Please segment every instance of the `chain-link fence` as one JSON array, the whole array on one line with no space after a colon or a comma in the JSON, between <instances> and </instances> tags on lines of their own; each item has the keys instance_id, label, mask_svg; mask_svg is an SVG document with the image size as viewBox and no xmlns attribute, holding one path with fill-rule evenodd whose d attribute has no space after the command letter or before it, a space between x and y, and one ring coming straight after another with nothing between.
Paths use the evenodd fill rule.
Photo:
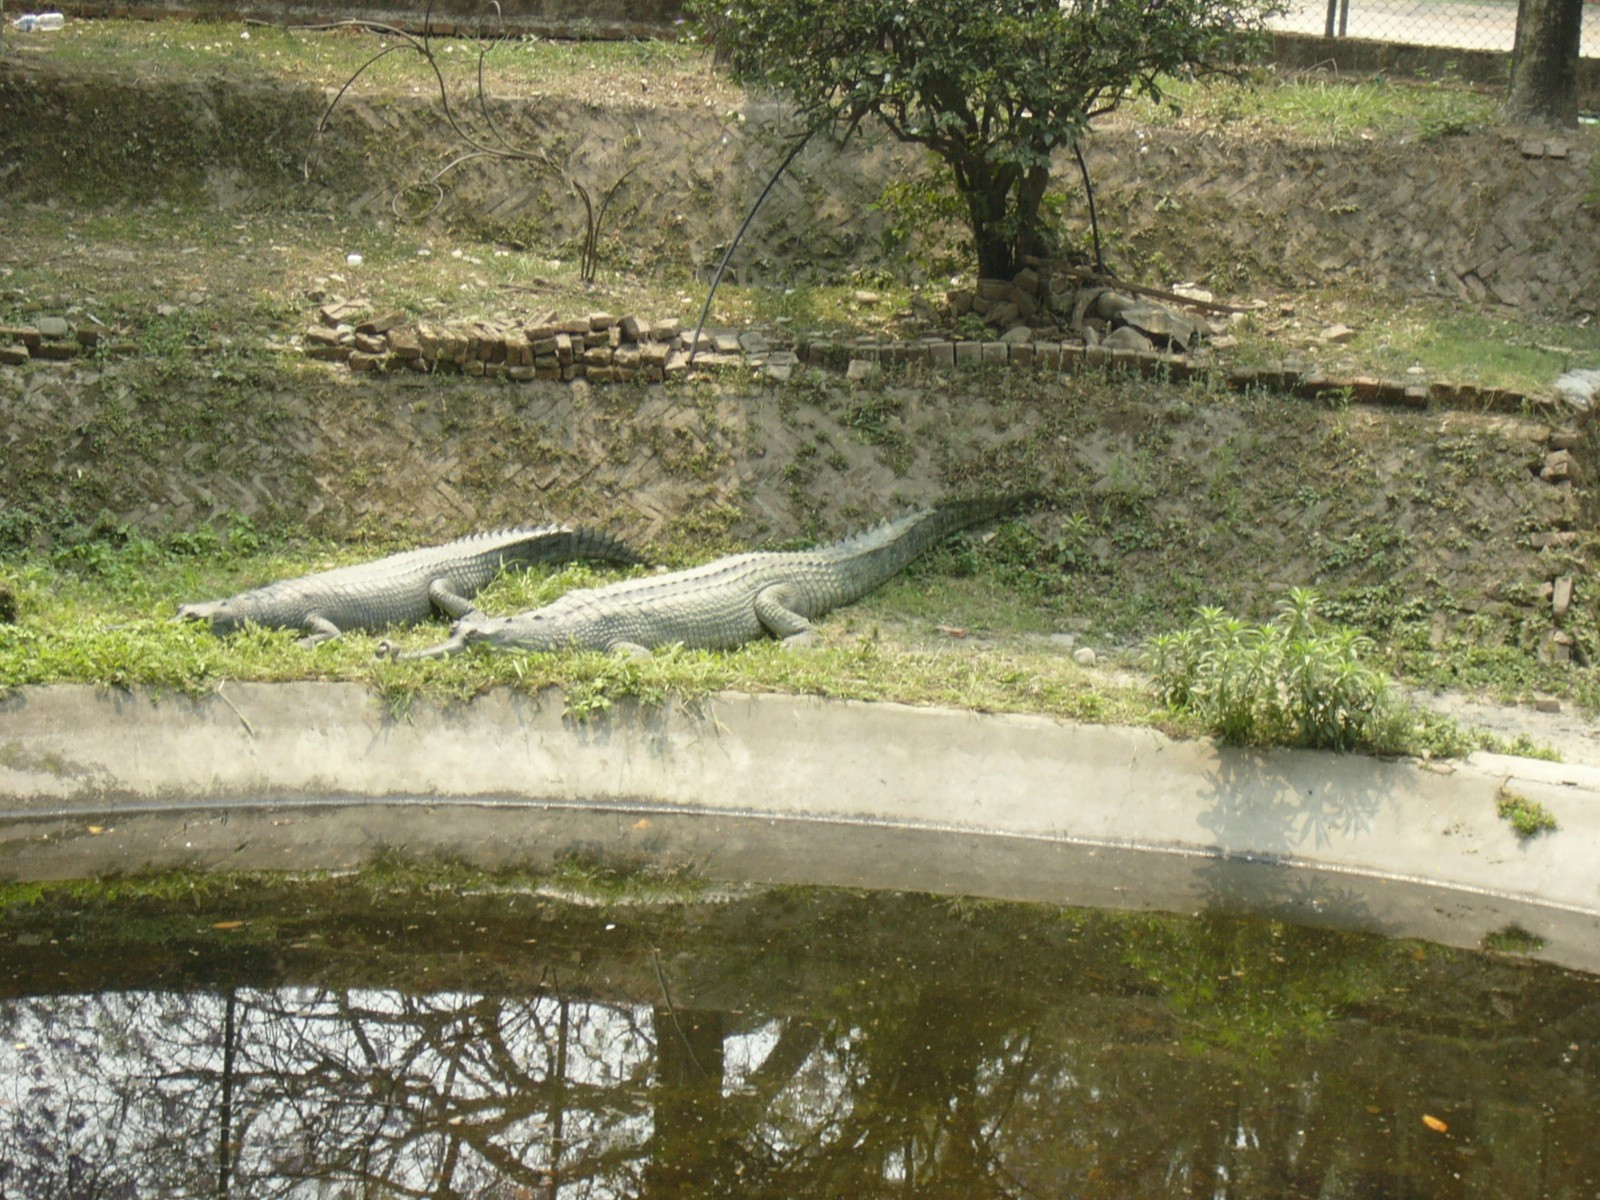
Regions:
<instances>
[{"instance_id":1,"label":"chain-link fence","mask_svg":"<svg viewBox=\"0 0 1600 1200\"><path fill-rule=\"evenodd\" d=\"M1513 0L1292 0L1287 14L1274 23L1277 28L1292 32L1467 49L1510 51L1513 47L1518 4ZM1586 0L1583 13L1582 55L1600 58L1600 1Z\"/></svg>"}]
</instances>

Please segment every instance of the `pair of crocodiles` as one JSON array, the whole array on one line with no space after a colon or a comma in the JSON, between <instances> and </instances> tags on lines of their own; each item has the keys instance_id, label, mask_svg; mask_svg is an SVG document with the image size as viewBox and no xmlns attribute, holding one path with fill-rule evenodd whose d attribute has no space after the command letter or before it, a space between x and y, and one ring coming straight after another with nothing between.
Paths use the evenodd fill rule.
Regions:
<instances>
[{"instance_id":1,"label":"pair of crocodiles","mask_svg":"<svg viewBox=\"0 0 1600 1200\"><path fill-rule=\"evenodd\" d=\"M1019 497L950 501L910 513L843 540L810 550L739 553L685 570L570 591L548 606L507 617L493 617L478 610L473 597L502 571L580 559L639 565L644 560L619 541L592 531L557 524L481 534L356 565L279 582L229 598L179 607L179 618L208 620L216 633L228 633L246 624L303 630L302 644L315 644L351 630L377 630L393 624L425 619L436 609L456 619L449 639L431 648L401 653L385 641L382 652L401 659L443 657L475 645L510 651L582 649L640 654L675 643L691 648L722 649L769 635L794 644L815 639L812 619L866 595L944 537L1014 511L1029 499Z\"/></svg>"}]
</instances>

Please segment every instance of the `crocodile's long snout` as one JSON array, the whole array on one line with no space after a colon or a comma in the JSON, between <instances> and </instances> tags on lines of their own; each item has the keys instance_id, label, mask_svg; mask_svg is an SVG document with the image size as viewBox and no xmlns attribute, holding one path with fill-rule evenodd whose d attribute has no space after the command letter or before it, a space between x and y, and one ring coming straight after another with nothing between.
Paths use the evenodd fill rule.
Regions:
<instances>
[{"instance_id":1,"label":"crocodile's long snout","mask_svg":"<svg viewBox=\"0 0 1600 1200\"><path fill-rule=\"evenodd\" d=\"M386 639L379 644L377 651L378 657L387 657L394 661L401 661L447 657L467 649L468 643L464 634L458 631L445 641L434 646L415 650L404 651L396 644Z\"/></svg>"}]
</instances>

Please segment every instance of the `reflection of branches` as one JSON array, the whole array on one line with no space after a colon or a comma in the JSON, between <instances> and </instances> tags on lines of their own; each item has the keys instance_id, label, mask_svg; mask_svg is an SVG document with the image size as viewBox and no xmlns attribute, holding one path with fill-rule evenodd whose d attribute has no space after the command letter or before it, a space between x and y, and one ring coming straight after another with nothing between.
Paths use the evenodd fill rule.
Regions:
<instances>
[{"instance_id":1,"label":"reflection of branches","mask_svg":"<svg viewBox=\"0 0 1600 1200\"><path fill-rule=\"evenodd\" d=\"M350 20L300 27L308 29L346 28L364 30L398 39L398 44L385 46L362 63L333 95L317 123L314 140L322 137L337 106L365 72L392 53L410 51L421 57L434 77L443 115L453 134L465 148L413 188L433 194L432 203L410 215L423 220L439 208L446 196L442 180L459 168L474 161L489 160L519 163L558 174L580 198L585 208L585 230L580 253L580 275L584 282L594 282L605 214L613 197L638 166L630 167L604 192L597 212L589 190L569 168L560 167L543 147L513 143L495 119L488 95L486 65L493 43L485 37L481 11L477 36L475 106L481 129L472 128L451 101L449 85L433 48L431 28L432 0L428 1L420 37L394 25L365 20ZM396 216L401 216L402 193L391 202ZM310 179L311 165L309 155L303 165L303 174ZM497 0L490 1L497 22L501 14Z\"/></svg>"}]
</instances>

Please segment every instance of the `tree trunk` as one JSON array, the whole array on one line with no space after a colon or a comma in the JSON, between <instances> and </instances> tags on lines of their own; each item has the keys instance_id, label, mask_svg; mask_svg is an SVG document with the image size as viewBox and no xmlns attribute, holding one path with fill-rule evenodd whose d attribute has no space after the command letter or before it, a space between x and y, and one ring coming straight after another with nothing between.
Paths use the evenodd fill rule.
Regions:
<instances>
[{"instance_id":1,"label":"tree trunk","mask_svg":"<svg viewBox=\"0 0 1600 1200\"><path fill-rule=\"evenodd\" d=\"M1576 127L1578 114L1577 70L1579 61L1583 0L1519 0L1515 42L1512 54L1507 116L1513 122L1560 127Z\"/></svg>"}]
</instances>

